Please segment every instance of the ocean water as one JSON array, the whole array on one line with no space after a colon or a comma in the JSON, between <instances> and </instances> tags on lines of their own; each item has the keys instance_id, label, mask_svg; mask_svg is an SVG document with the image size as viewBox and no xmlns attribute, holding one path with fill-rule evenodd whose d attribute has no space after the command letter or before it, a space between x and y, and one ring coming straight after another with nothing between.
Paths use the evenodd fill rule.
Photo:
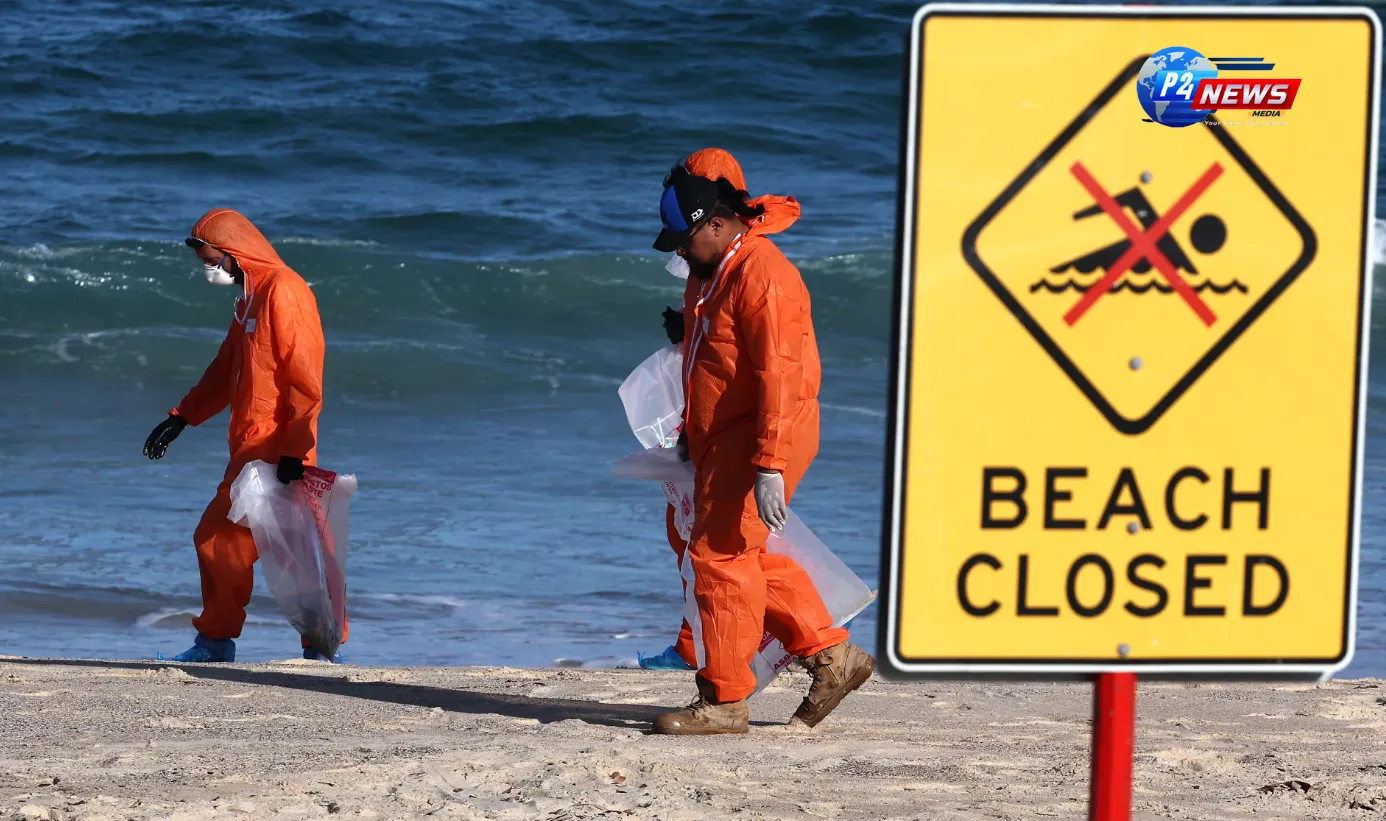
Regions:
<instances>
[{"instance_id":1,"label":"ocean water","mask_svg":"<svg viewBox=\"0 0 1386 821\"><path fill-rule=\"evenodd\" d=\"M679 624L680 586L664 534L662 497L652 484L610 479L606 464L636 448L614 391L628 372L664 341L659 313L682 293L651 249L653 204L668 166L695 148L720 144L742 159L753 192L795 194L805 216L780 242L811 287L824 367L823 450L796 500L796 510L843 559L874 586L878 571L901 56L914 3L603 3L591 1L480 3L363 0L353 5L222 0L192 3L0 1L0 471L0 654L145 658L186 648L200 600L191 533L225 466L225 416L183 435L157 464L139 455L146 435L201 373L225 330L233 293L207 286L181 241L202 211L225 204L251 215L316 290L328 339L327 390L320 434L322 465L359 476L350 543L351 661L366 664L620 664L667 646ZM1372 369L1358 674L1386 674L1386 512L1377 493L1386 470L1386 382L1379 366ZM259 581L239 656L257 661L294 655L298 642ZM853 625L864 644L875 645L875 607Z\"/></svg>"}]
</instances>

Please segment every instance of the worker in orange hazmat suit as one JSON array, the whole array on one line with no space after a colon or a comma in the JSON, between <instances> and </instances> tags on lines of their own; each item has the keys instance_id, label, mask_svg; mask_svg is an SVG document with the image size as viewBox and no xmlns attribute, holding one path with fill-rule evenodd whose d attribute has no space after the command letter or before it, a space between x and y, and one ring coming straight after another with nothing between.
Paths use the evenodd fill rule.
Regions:
<instances>
[{"instance_id":1,"label":"worker in orange hazmat suit","mask_svg":"<svg viewBox=\"0 0 1386 821\"><path fill-rule=\"evenodd\" d=\"M316 463L318 416L321 408L324 343L315 296L302 277L286 265L260 231L244 215L228 209L214 209L199 219L186 242L202 261L205 274L211 284L241 287L229 332L201 379L150 435L143 450L150 459L160 459L186 425L199 426L230 406L229 442L230 458L223 480L194 533L201 580L203 611L192 623L198 632L193 647L173 659L186 662L234 662L236 638L240 637L253 587L253 566L259 557L250 530L229 521L230 487L247 463L258 460L277 465L277 477L286 484L303 478L304 466ZM327 660L305 646L304 658Z\"/></svg>"},{"instance_id":2,"label":"worker in orange hazmat suit","mask_svg":"<svg viewBox=\"0 0 1386 821\"><path fill-rule=\"evenodd\" d=\"M762 234L778 233L792 225L799 218L800 206L793 197L766 196L750 200L743 168L731 153L721 148L710 147L694 152L681 163L688 173L714 181L725 179L748 203L747 218L754 222ZM701 281L697 277L689 278L687 262L682 255L674 254L669 269L687 282L680 311L667 308L663 316L666 333L672 344L680 344L689 336L686 326L689 305L696 302ZM696 657L691 626L684 618L673 648L677 655L689 669L696 668ZM681 568L687 541L677 528L674 507L670 504L666 509L666 533L677 562ZM758 206L763 213L754 214Z\"/></svg>"},{"instance_id":3,"label":"worker in orange hazmat suit","mask_svg":"<svg viewBox=\"0 0 1386 821\"><path fill-rule=\"evenodd\" d=\"M750 663L767 629L809 668L813 682L794 719L815 727L874 672L874 658L848 641L847 630L835 627L807 572L790 559L764 550L771 529L783 529L792 494L818 452L818 392L821 376L808 293L799 272L765 235L765 205L751 206L729 180L710 181L678 166L669 174L659 206L663 230L653 245L659 252L677 252L689 262L690 286L697 277L697 295L686 304L685 379L687 453L695 468L694 521L689 551L706 661L697 674L699 697L685 709L656 717L653 731L666 734L747 733L747 698L756 688Z\"/></svg>"}]
</instances>

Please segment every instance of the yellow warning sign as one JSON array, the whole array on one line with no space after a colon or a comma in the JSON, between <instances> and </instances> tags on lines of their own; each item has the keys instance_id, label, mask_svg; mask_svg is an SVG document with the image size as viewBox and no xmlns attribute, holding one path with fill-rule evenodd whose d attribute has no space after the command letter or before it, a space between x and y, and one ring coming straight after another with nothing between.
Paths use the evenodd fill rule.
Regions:
<instances>
[{"instance_id":1,"label":"yellow warning sign","mask_svg":"<svg viewBox=\"0 0 1386 821\"><path fill-rule=\"evenodd\" d=\"M1376 152L1380 25L1370 10L930 5L914 21L901 180L900 274L883 566L882 657L899 673L1184 672L1322 676L1346 665L1352 655Z\"/></svg>"}]
</instances>

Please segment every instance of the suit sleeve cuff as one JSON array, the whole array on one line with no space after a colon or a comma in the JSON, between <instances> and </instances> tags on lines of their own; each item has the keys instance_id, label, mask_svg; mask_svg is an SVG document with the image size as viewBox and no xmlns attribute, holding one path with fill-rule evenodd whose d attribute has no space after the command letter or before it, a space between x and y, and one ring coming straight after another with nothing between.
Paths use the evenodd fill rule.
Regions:
<instances>
[{"instance_id":1,"label":"suit sleeve cuff","mask_svg":"<svg viewBox=\"0 0 1386 821\"><path fill-rule=\"evenodd\" d=\"M183 409L181 405L169 411L169 415L178 417L184 420L189 426L196 427L200 425L204 420L196 419Z\"/></svg>"},{"instance_id":2,"label":"suit sleeve cuff","mask_svg":"<svg viewBox=\"0 0 1386 821\"><path fill-rule=\"evenodd\" d=\"M788 468L788 460L784 458L774 458L762 455L757 457L753 460L753 464L758 470L782 473Z\"/></svg>"}]
</instances>

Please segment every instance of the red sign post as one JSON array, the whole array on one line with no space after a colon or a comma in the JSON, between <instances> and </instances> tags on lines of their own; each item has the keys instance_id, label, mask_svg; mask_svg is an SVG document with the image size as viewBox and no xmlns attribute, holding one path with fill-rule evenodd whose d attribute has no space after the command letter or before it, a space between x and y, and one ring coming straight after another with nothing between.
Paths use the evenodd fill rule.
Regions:
<instances>
[{"instance_id":1,"label":"red sign post","mask_svg":"<svg viewBox=\"0 0 1386 821\"><path fill-rule=\"evenodd\" d=\"M1117 672L1098 674L1095 686L1089 817L1090 821L1130 821L1131 809L1135 726L1136 678L1135 673Z\"/></svg>"}]
</instances>

